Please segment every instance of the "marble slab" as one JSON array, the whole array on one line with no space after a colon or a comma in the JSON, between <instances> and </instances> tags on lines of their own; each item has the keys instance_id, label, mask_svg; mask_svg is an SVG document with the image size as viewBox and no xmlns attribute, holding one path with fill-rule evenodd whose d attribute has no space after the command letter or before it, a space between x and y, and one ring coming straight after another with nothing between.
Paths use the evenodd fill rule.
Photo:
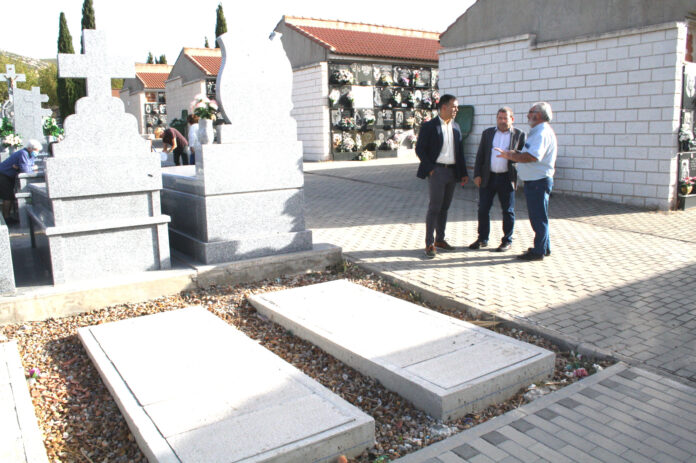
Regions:
<instances>
[{"instance_id":1,"label":"marble slab","mask_svg":"<svg viewBox=\"0 0 696 463\"><path fill-rule=\"evenodd\" d=\"M199 306L78 329L81 340L119 406L140 447L151 462L316 462L331 462L340 454L356 456L374 443L374 420L214 315Z\"/></svg>"},{"instance_id":2,"label":"marble slab","mask_svg":"<svg viewBox=\"0 0 696 463\"><path fill-rule=\"evenodd\" d=\"M449 420L465 415L512 396L520 389L550 376L554 369L554 353L425 308L343 280L338 280L304 287L251 296L250 301L261 313L356 369L379 380L385 387L398 393L435 418Z\"/></svg>"},{"instance_id":3,"label":"marble slab","mask_svg":"<svg viewBox=\"0 0 696 463\"><path fill-rule=\"evenodd\" d=\"M0 295L4 294L9 295L14 294L16 290L10 241L9 230L1 214L0 215Z\"/></svg>"}]
</instances>

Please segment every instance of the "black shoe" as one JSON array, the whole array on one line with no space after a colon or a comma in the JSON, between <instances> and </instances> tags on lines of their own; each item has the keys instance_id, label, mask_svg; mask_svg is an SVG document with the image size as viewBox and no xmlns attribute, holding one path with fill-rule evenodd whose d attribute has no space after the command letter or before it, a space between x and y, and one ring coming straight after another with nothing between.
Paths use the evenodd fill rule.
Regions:
<instances>
[{"instance_id":1,"label":"black shoe","mask_svg":"<svg viewBox=\"0 0 696 463\"><path fill-rule=\"evenodd\" d=\"M430 245L425 248L425 257L431 259L436 257L436 250L434 245Z\"/></svg>"},{"instance_id":2,"label":"black shoe","mask_svg":"<svg viewBox=\"0 0 696 463\"><path fill-rule=\"evenodd\" d=\"M468 246L470 247L468 248L476 250L474 249L484 248L488 246L488 241L477 240Z\"/></svg>"},{"instance_id":3,"label":"black shoe","mask_svg":"<svg viewBox=\"0 0 696 463\"><path fill-rule=\"evenodd\" d=\"M551 251L549 250L548 249L545 253L546 258L547 257L551 255ZM532 252L533 250L534 249L530 247L529 249L528 247L528 252Z\"/></svg>"},{"instance_id":4,"label":"black shoe","mask_svg":"<svg viewBox=\"0 0 696 463\"><path fill-rule=\"evenodd\" d=\"M511 247L511 243L507 242L504 242L499 245L499 246L495 251L499 252L503 252L508 251Z\"/></svg>"},{"instance_id":5,"label":"black shoe","mask_svg":"<svg viewBox=\"0 0 696 463\"><path fill-rule=\"evenodd\" d=\"M448 251L452 251L456 249L445 241L443 240L444 241L435 242L434 245L437 248Z\"/></svg>"},{"instance_id":6,"label":"black shoe","mask_svg":"<svg viewBox=\"0 0 696 463\"><path fill-rule=\"evenodd\" d=\"M518 259L528 261L539 261L544 259L544 255L536 254L530 251L526 253L518 256Z\"/></svg>"}]
</instances>

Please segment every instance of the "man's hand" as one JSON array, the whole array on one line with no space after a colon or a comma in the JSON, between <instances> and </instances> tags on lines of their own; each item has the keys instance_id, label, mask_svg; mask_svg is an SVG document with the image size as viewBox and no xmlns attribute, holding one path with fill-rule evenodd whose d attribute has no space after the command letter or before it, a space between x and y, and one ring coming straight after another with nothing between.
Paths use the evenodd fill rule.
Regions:
<instances>
[{"instance_id":1,"label":"man's hand","mask_svg":"<svg viewBox=\"0 0 696 463\"><path fill-rule=\"evenodd\" d=\"M504 158L513 161L512 155L516 152L514 151L509 150L505 150L495 147L497 148L493 148L500 153L497 157L502 158Z\"/></svg>"},{"instance_id":2,"label":"man's hand","mask_svg":"<svg viewBox=\"0 0 696 463\"><path fill-rule=\"evenodd\" d=\"M477 177L474 177L473 181L476 186L476 187L480 188L481 184L481 180L482 180L480 176L475 176Z\"/></svg>"},{"instance_id":3,"label":"man's hand","mask_svg":"<svg viewBox=\"0 0 696 463\"><path fill-rule=\"evenodd\" d=\"M434 171L433 169L428 175L429 177L433 175Z\"/></svg>"},{"instance_id":4,"label":"man's hand","mask_svg":"<svg viewBox=\"0 0 696 463\"><path fill-rule=\"evenodd\" d=\"M467 184L469 180L469 178L468 176L464 176L461 181L461 185L463 186Z\"/></svg>"}]
</instances>

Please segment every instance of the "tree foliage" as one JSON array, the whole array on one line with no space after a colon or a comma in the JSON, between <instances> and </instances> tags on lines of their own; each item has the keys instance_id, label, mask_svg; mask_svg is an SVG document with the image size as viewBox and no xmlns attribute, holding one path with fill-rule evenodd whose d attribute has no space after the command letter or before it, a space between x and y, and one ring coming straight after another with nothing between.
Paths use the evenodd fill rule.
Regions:
<instances>
[{"instance_id":1,"label":"tree foliage","mask_svg":"<svg viewBox=\"0 0 696 463\"><path fill-rule=\"evenodd\" d=\"M58 78L56 68L57 88L57 97L60 114L64 118L74 113L74 105L78 97L76 90L75 79L68 79ZM74 54L74 50L72 37L69 31L65 15L61 11L59 19L58 53Z\"/></svg>"},{"instance_id":2,"label":"tree foliage","mask_svg":"<svg viewBox=\"0 0 696 463\"><path fill-rule=\"evenodd\" d=\"M223 10L222 3L219 3L216 11L217 15L215 33L216 38L223 34L227 32L227 26L226 21Z\"/></svg>"},{"instance_id":3,"label":"tree foliage","mask_svg":"<svg viewBox=\"0 0 696 463\"><path fill-rule=\"evenodd\" d=\"M210 48L210 47L207 36L205 38L205 45L204 43L205 48Z\"/></svg>"},{"instance_id":4,"label":"tree foliage","mask_svg":"<svg viewBox=\"0 0 696 463\"><path fill-rule=\"evenodd\" d=\"M16 87L31 91L31 87L41 87L41 93L48 95L49 99L48 103L48 107L54 109L58 106L57 89L56 83L57 69L56 65L53 63L40 62L40 66L33 66L20 58L6 55L0 53L0 74L6 71L6 65L11 64L15 65L15 69L18 74L24 74L26 78L26 82L17 82ZM8 97L8 87L4 84L0 84L0 101L5 101Z\"/></svg>"},{"instance_id":5,"label":"tree foliage","mask_svg":"<svg viewBox=\"0 0 696 463\"><path fill-rule=\"evenodd\" d=\"M146 64L154 64L154 59L151 51L150 53L149 51L148 56L146 62Z\"/></svg>"}]
</instances>

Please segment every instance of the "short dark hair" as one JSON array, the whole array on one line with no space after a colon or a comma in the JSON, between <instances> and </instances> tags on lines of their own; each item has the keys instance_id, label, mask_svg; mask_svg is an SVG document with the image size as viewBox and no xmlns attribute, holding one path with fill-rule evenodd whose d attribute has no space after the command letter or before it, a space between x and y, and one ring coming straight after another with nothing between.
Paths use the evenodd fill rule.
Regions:
<instances>
[{"instance_id":1,"label":"short dark hair","mask_svg":"<svg viewBox=\"0 0 696 463\"><path fill-rule=\"evenodd\" d=\"M438 103L438 109L439 109L444 105L449 103L454 100L456 100L455 96L451 94L443 94L445 95L441 95L441 96Z\"/></svg>"},{"instance_id":2,"label":"short dark hair","mask_svg":"<svg viewBox=\"0 0 696 463\"><path fill-rule=\"evenodd\" d=\"M499 108L496 114L498 114L502 112L505 113L510 116L514 116L513 110L509 107L507 106L506 106Z\"/></svg>"},{"instance_id":3,"label":"short dark hair","mask_svg":"<svg viewBox=\"0 0 696 463\"><path fill-rule=\"evenodd\" d=\"M187 117L187 122L191 124L194 124L199 122L199 116L198 116L194 114L189 114Z\"/></svg>"}]
</instances>

